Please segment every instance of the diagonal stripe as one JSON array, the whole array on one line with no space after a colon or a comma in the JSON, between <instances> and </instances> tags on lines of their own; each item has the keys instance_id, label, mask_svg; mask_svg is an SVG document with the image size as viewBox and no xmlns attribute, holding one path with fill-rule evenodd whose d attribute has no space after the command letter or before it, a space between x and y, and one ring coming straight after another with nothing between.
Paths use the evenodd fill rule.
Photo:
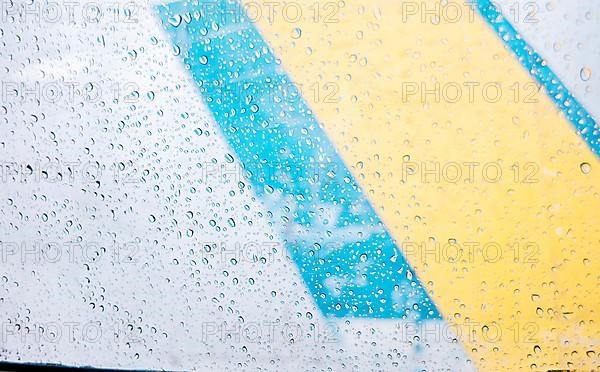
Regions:
<instances>
[{"instance_id":1,"label":"diagonal stripe","mask_svg":"<svg viewBox=\"0 0 600 372\"><path fill-rule=\"evenodd\" d=\"M600 157L600 129L598 125L589 113L571 93L538 53L523 39L494 3L489 0L477 0L476 7L481 15L496 32L500 38L513 52L521 63L538 83L542 85L548 95L563 112L568 120L574 125L578 132L596 154Z\"/></svg>"},{"instance_id":2,"label":"diagonal stripe","mask_svg":"<svg viewBox=\"0 0 600 372\"><path fill-rule=\"evenodd\" d=\"M221 129L243 164L256 193L264 199L276 223L283 226L282 233L307 285L325 315L383 318L401 318L412 320L439 319L440 315L383 224L363 194L357 183L301 96L294 93L291 81L254 26L245 16L238 3L223 1L213 11L203 13L186 2L172 3L161 9L162 16L175 43L185 57L185 62ZM241 15L221 17L217 15Z\"/></svg>"}]
</instances>

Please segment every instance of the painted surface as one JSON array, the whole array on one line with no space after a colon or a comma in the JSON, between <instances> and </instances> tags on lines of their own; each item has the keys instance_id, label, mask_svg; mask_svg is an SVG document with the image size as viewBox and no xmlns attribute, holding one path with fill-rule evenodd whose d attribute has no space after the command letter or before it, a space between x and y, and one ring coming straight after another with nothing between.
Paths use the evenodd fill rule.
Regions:
<instances>
[{"instance_id":1,"label":"painted surface","mask_svg":"<svg viewBox=\"0 0 600 372\"><path fill-rule=\"evenodd\" d=\"M221 2L213 14L186 23L181 15L194 13L194 4L172 3L163 14L165 23L171 22L175 45L182 49L185 61L202 93L208 97L207 103L223 133L240 158L258 195L266 199L273 209L274 224L281 225L281 230L311 292L325 315L382 318L401 318L410 320L439 319L439 315L389 234L381 222L302 97L291 94L299 94L262 38L252 23L244 17L226 17L222 23L217 16L229 10L241 16L243 9L235 3Z\"/></svg>"},{"instance_id":2,"label":"painted surface","mask_svg":"<svg viewBox=\"0 0 600 372\"><path fill-rule=\"evenodd\" d=\"M534 81L485 21L499 16L483 2L479 4L484 17L463 17L457 22L423 22L421 16L403 18L403 2L377 2L344 4L333 22L315 22L314 18L305 16L292 25L286 17L258 18L258 27L293 80L304 87L333 81L339 89L339 102L310 101L311 107L397 241L405 243L405 254L447 321L458 324L468 337L460 338L476 363L483 370L517 367L546 368L592 368L597 362L594 354L580 351L593 350L599 336L594 321L598 301L594 296L598 266L593 257L600 235L595 221L600 217L597 168L598 160L591 150L598 147L595 123L583 108L556 97L553 89L566 89L553 81L548 92L527 89ZM512 35L506 40L528 67L539 62L539 57L520 55L524 45ZM464 87L475 81L473 96L448 97L443 87ZM457 262L444 258L446 241L461 249ZM543 83L553 79L550 70L535 71L531 74ZM500 97L478 88L500 83ZM570 105L576 112L565 116L554 107L556 101L563 110ZM500 23L493 24L502 38L511 33ZM239 45L237 39L223 37L229 45ZM572 128L574 123L588 146ZM463 15L473 11L463 4ZM437 82L442 86L435 94Z\"/></svg>"},{"instance_id":3,"label":"painted surface","mask_svg":"<svg viewBox=\"0 0 600 372\"><path fill-rule=\"evenodd\" d=\"M144 4L124 18L108 16L95 23L82 19L42 22L9 17L0 28L1 82L33 83L77 82L81 88L72 100L18 99L9 91L0 106L0 152L3 162L0 196L0 312L2 316L0 360L136 369L197 370L288 370L301 367L323 370L598 370L598 260L600 203L597 140L591 121L596 114L598 8L589 2L537 1L539 23L522 22L531 15L521 2L519 17L511 12L512 1L498 1L512 26L560 80L549 82L571 92L581 106L572 112L549 92L535 88L540 81L514 53L496 25L506 26L496 15L487 18L460 2L460 17L423 11L420 4L435 10L435 2L361 1L277 3L270 18L267 1L243 3L249 11L261 10L261 17L238 29L230 25L244 13L224 13L209 0L187 5L189 13L165 15L164 9L179 9L180 4ZM37 178L40 163L59 161L61 176ZM81 163L103 170L95 174L82 172ZM110 4L129 11L128 0ZM61 258L48 259L58 246ZM92 81L103 90L88 89Z\"/></svg>"}]
</instances>

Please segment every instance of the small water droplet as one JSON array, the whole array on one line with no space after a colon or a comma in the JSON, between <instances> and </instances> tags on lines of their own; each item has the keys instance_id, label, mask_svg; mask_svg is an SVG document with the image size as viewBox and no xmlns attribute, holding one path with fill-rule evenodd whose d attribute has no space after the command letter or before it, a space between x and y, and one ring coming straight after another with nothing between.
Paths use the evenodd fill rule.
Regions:
<instances>
[{"instance_id":1,"label":"small water droplet","mask_svg":"<svg viewBox=\"0 0 600 372\"><path fill-rule=\"evenodd\" d=\"M585 174L589 174L591 171L591 164L586 162L584 162L580 164L580 168L582 173Z\"/></svg>"},{"instance_id":2,"label":"small water droplet","mask_svg":"<svg viewBox=\"0 0 600 372\"><path fill-rule=\"evenodd\" d=\"M181 15L177 14L169 18L168 21L172 26L177 27L181 24L182 20L182 19Z\"/></svg>"},{"instance_id":3,"label":"small water droplet","mask_svg":"<svg viewBox=\"0 0 600 372\"><path fill-rule=\"evenodd\" d=\"M591 69L587 67L583 67L580 71L580 77L582 81L589 81L592 75L592 71Z\"/></svg>"},{"instance_id":4,"label":"small water droplet","mask_svg":"<svg viewBox=\"0 0 600 372\"><path fill-rule=\"evenodd\" d=\"M291 37L294 39L299 39L302 35L302 30L299 28L297 27L293 29L291 33Z\"/></svg>"}]
</instances>

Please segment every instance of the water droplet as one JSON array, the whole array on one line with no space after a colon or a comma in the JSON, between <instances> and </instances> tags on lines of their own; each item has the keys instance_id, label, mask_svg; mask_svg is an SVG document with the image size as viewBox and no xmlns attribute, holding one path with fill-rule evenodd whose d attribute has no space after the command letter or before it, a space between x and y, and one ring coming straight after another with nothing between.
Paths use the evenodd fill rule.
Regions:
<instances>
[{"instance_id":1,"label":"water droplet","mask_svg":"<svg viewBox=\"0 0 600 372\"><path fill-rule=\"evenodd\" d=\"M592 75L592 71L591 69L587 67L583 67L580 71L580 77L582 81L589 81Z\"/></svg>"},{"instance_id":2,"label":"water droplet","mask_svg":"<svg viewBox=\"0 0 600 372\"><path fill-rule=\"evenodd\" d=\"M299 39L302 35L302 30L299 28L297 27L293 29L291 33L291 37L294 39Z\"/></svg>"},{"instance_id":3,"label":"water droplet","mask_svg":"<svg viewBox=\"0 0 600 372\"><path fill-rule=\"evenodd\" d=\"M181 15L177 14L172 17L169 18L168 21L172 26L177 27L181 24L182 20L182 19Z\"/></svg>"},{"instance_id":4,"label":"water droplet","mask_svg":"<svg viewBox=\"0 0 600 372\"><path fill-rule=\"evenodd\" d=\"M582 173L585 174L589 174L591 171L591 164L586 162L584 162L580 164L580 168Z\"/></svg>"}]
</instances>

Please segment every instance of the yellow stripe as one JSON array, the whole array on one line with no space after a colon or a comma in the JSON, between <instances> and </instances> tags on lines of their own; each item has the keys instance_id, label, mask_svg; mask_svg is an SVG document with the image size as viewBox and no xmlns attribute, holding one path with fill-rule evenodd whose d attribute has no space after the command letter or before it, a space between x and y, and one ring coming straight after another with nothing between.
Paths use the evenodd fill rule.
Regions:
<instances>
[{"instance_id":1,"label":"yellow stripe","mask_svg":"<svg viewBox=\"0 0 600 372\"><path fill-rule=\"evenodd\" d=\"M523 103L531 79L482 20L467 17L468 9L461 5L464 16L457 24L443 21L436 25L414 16L402 23L402 2L385 0L349 1L331 19L339 23L326 23L324 17L333 11L321 3L319 17L315 18L314 1L300 1L304 17L296 23L283 16L281 5L272 19L262 16L257 25L294 80L303 86L304 95L397 240L426 243L431 249L434 240L443 244L453 238L463 247L465 242L499 243L505 256L497 263L485 262L480 252L455 264L429 255L424 259L410 250L408 258L448 322L461 324L463 332L469 323L479 324L471 338L464 333L460 339L480 370L575 368L593 369L600 364L597 355L592 353L599 338L595 320L600 301L595 293L600 266L595 256L600 245L600 192L600 163L542 91L533 96L539 103ZM503 93L500 103L486 102L476 88L473 103L464 98L457 103L435 102L430 95L424 105L418 95L402 103L402 82L427 83L430 89L435 82L446 83L501 82ZM469 168L463 162L498 163L504 172L498 183L484 181L480 165L474 174L474 183L462 182L421 182L420 173L402 180L405 161L421 162L459 163L463 171ZM520 163L520 182L535 168L524 168L528 162L539 165L535 184L515 183L512 163ZM502 329L502 340L493 343L491 332L484 338L482 326L488 324L493 332L492 321ZM324 100L328 81L338 85L339 104ZM516 242L521 246L518 262L513 262L514 252L507 247ZM530 257L526 242L536 243L540 252ZM514 102L514 91L507 88L519 82L520 102ZM591 165L591 171L581 172L580 163ZM315 89L321 93L315 100Z\"/></svg>"}]
</instances>

